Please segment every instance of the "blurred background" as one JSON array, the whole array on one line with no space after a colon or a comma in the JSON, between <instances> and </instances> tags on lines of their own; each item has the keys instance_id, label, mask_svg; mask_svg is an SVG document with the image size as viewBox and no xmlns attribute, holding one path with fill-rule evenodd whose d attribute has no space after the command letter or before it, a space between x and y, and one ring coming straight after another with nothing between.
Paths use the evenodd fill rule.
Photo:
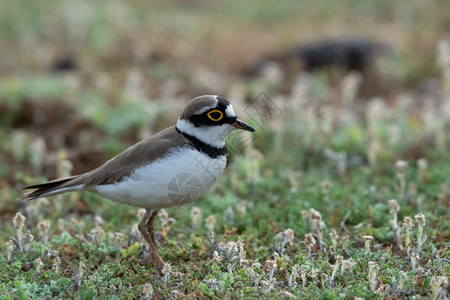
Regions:
<instances>
[{"instance_id":1,"label":"blurred background","mask_svg":"<svg viewBox=\"0 0 450 300\"><path fill-rule=\"evenodd\" d=\"M239 1L101 1L97 2L87 1L11 1L2 4L0 15L0 122L3 138L0 174L14 184L14 172L20 170L30 175L29 162L23 159L23 147L10 141L40 137L45 145L46 157L42 167L49 178L54 176L57 152L64 148L76 174L87 170L122 149L122 143L132 143L174 123L184 104L193 97L204 94L217 94L227 98L241 111L261 92L265 92L282 108L291 105L302 111L296 116L301 119L305 103L339 105L345 102L360 114L370 99L378 98L389 107L407 96L418 110L428 103L441 100L444 86L440 80L443 70L438 58L438 43L449 37L448 1L348 1L336 3L327 1L287 1L277 5L270 1L243 3Z\"/></svg>"}]
</instances>

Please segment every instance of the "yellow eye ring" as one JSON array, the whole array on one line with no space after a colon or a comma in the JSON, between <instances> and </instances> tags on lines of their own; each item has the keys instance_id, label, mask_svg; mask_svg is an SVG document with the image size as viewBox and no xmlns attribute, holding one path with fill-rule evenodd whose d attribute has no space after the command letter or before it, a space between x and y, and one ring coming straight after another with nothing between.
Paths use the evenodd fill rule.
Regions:
<instances>
[{"instance_id":1,"label":"yellow eye ring","mask_svg":"<svg viewBox=\"0 0 450 300\"><path fill-rule=\"evenodd\" d=\"M223 117L223 113L221 111L217 110L213 110L207 113L208 118L212 120L213 121L220 121ZM215 118L210 114L214 114L212 113L219 113L219 117Z\"/></svg>"}]
</instances>

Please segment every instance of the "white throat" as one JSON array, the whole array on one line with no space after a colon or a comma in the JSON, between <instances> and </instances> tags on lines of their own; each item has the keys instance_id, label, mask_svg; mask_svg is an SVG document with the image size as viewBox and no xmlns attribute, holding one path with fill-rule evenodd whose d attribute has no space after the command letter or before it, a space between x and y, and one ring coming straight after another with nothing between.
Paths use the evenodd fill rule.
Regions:
<instances>
[{"instance_id":1,"label":"white throat","mask_svg":"<svg viewBox=\"0 0 450 300\"><path fill-rule=\"evenodd\" d=\"M225 139L228 134L236 128L229 124L224 124L217 126L205 126L195 127L192 123L185 119L179 119L175 127L181 132L193 136L202 142L211 146L215 147L220 148L225 146Z\"/></svg>"}]
</instances>

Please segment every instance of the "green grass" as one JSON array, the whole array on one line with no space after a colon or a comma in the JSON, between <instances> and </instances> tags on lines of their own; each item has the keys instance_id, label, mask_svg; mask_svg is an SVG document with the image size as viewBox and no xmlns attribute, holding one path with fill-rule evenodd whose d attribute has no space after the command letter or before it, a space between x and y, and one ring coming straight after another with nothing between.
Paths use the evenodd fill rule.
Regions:
<instances>
[{"instance_id":1,"label":"green grass","mask_svg":"<svg viewBox=\"0 0 450 300\"><path fill-rule=\"evenodd\" d=\"M450 250L449 187L450 159L448 79L441 75L449 69L436 64L436 44L445 28L445 10L435 1L423 8L420 3L398 2L345 1L343 5L319 3L304 8L292 0L276 8L266 0L259 5L221 0L218 5L174 3L170 5L137 1L129 4L107 3L54 4L48 1L27 5L12 1L0 14L0 41L6 46L0 57L4 66L0 88L0 299L60 298L217 298L284 298L294 296L301 299L408 298L442 299L448 292ZM132 144L173 123L190 94L213 92L229 97L239 117L257 127L250 142L247 136L232 135L227 139L231 150L229 166L214 188L196 203L166 210L174 225L160 219L155 224L161 257L171 266L163 277L157 276L141 237L133 228L139 221L136 208L117 204L90 193L73 193L19 204L22 186L70 174L69 162L83 164L82 147L102 152L105 160ZM345 102L341 97L341 78L336 85L324 71L302 78L303 92L284 93L277 82L270 83L270 96L281 112L268 119L255 118L255 103L238 99L252 99L268 85L263 79L243 80L237 66L253 62L266 51L312 38L312 28L325 35L336 25L351 35L357 26L365 35L399 41L398 55L380 64L381 79L401 82L395 94L379 94L380 100L356 99ZM50 71L57 53L65 53L68 39L79 65L77 72L61 75ZM393 230L390 199L398 201L397 226L402 227L405 217L412 217L411 245L406 246L407 229ZM69 12L91 8L85 17L61 22ZM413 218L421 212L426 220L419 249L419 222ZM420 89L414 84L432 76L433 89ZM12 223L18 210L28 218L22 226ZM46 114L26 114L30 106L38 111L41 106L51 110ZM145 49L148 41L151 60L134 54ZM313 234L315 245L305 244L305 234ZM403 171L396 164L400 159L409 163ZM417 161L424 157L429 165L420 168ZM367 252L365 236L373 236ZM433 59L417 59L423 52ZM103 161L90 161L91 168ZM48 103L59 104L54 111Z\"/></svg>"}]
</instances>

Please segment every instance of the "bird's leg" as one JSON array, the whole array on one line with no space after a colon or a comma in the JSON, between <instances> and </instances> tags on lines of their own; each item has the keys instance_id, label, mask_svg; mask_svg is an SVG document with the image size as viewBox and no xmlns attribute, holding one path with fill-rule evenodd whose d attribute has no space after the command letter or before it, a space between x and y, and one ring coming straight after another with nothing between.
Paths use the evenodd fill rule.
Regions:
<instances>
[{"instance_id":1,"label":"bird's leg","mask_svg":"<svg viewBox=\"0 0 450 300\"><path fill-rule=\"evenodd\" d=\"M149 246L153 254L154 264L160 275L162 275L162 270L164 266L164 263L161 258L157 250L154 235L154 228L153 223L155 218L157 214L157 210L150 209L146 209L145 215L141 221L138 226L140 232Z\"/></svg>"},{"instance_id":2,"label":"bird's leg","mask_svg":"<svg viewBox=\"0 0 450 300\"><path fill-rule=\"evenodd\" d=\"M156 247L156 243L154 233L154 221L157 215L157 211L154 211L149 220L147 224L147 230L149 233L152 240L154 246L152 249L155 261L158 268L158 270L159 268L161 271L165 264L162 260L158 252Z\"/></svg>"},{"instance_id":3,"label":"bird's leg","mask_svg":"<svg viewBox=\"0 0 450 300\"><path fill-rule=\"evenodd\" d=\"M154 233L154 228L153 223L154 225L154 219L155 219L157 215L157 211L154 211L151 216L147 224L147 228L151 238L154 244L156 245L156 243Z\"/></svg>"}]
</instances>

